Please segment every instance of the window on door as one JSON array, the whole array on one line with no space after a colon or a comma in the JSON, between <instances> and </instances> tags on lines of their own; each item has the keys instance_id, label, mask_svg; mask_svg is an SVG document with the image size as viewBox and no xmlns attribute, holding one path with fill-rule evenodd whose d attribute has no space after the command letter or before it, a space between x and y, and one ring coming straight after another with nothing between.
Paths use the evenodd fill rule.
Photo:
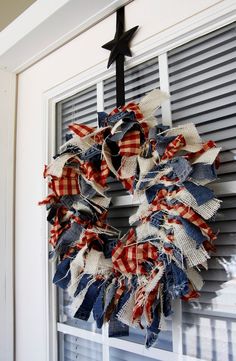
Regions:
<instances>
[{"instance_id":1,"label":"window on door","mask_svg":"<svg viewBox=\"0 0 236 361\"><path fill-rule=\"evenodd\" d=\"M170 51L166 55L166 66L159 67L158 56L127 70L125 76L126 101L134 100L138 102L146 93L159 86L160 77L164 75L169 81L168 87L171 95L170 108L173 126L193 122L204 139L212 139L222 148L221 157L221 166L218 172L219 180L212 186L223 203L211 227L220 232L216 242L217 250L209 262L209 270L201 273L205 282L201 293L201 297L197 302L189 303L176 302L174 315L166 321L166 330L161 332L158 341L154 347L149 350L144 349L144 334L141 330L130 328L128 336L109 337L109 330L106 325L102 330L98 330L94 321L86 322L71 317L69 309L71 300L66 292L58 291L58 321L59 361L81 360L112 361L125 360L129 361L176 360L175 352L182 354L184 360L233 361L236 357L236 224L236 54L236 22ZM102 81L99 85L95 84L69 98L57 103L57 146L64 142L69 124L73 122L82 123L93 126L97 125L96 113L99 107L109 112L115 107L115 78L109 78ZM110 179L109 184L113 204L109 212L109 222L124 232L128 230L128 217L134 212L137 205L133 204L131 198L118 182ZM158 111L157 116L165 123L165 112ZM169 74L161 74L167 70Z\"/></svg>"}]
</instances>

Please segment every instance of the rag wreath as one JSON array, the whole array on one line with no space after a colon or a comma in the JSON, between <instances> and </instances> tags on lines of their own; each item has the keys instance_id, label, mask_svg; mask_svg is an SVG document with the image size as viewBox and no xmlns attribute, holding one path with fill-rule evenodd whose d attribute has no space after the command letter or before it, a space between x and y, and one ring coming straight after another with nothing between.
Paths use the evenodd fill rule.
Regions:
<instances>
[{"instance_id":1,"label":"rag wreath","mask_svg":"<svg viewBox=\"0 0 236 361\"><path fill-rule=\"evenodd\" d=\"M72 307L73 317L88 320L92 311L98 328L113 317L127 325L146 329L146 347L153 346L164 323L164 319L172 313L172 299L180 298L186 301L197 298L203 282L200 272L203 268L207 269L207 260L210 252L214 250L213 242L217 236L205 221L213 218L221 203L206 185L216 179L216 169L220 149L211 141L203 142L193 124L186 124L171 129L157 122L155 111L168 96L156 89L143 98L139 104L132 102L119 108L115 108L109 115L104 112L98 113L99 129L82 124L73 124L69 126L73 134L68 135L67 141L49 166L45 166L44 177L50 177L49 188L53 191L39 204L46 205L49 212L47 219L51 223L50 242L53 248L48 257L59 260L53 281L56 285L67 290L73 299ZM116 177L140 204L136 213L129 218L131 227L127 233L121 237L119 231L106 222L110 201L106 193L108 189L107 180L109 176Z\"/></svg>"}]
</instances>

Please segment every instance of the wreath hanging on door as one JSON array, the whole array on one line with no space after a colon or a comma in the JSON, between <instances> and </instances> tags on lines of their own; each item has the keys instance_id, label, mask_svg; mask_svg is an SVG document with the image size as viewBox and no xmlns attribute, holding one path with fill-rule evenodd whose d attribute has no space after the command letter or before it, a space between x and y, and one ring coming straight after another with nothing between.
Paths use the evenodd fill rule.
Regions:
<instances>
[{"instance_id":1,"label":"wreath hanging on door","mask_svg":"<svg viewBox=\"0 0 236 361\"><path fill-rule=\"evenodd\" d=\"M167 95L157 90L153 90L141 100L139 104L132 102L113 110L110 114L98 113L99 128L95 129L83 124L73 124L69 126L72 133L49 166L45 166L44 177L50 177L49 187L52 192L39 204L47 206L48 212L47 220L51 223L50 243L54 249L50 252L49 258L59 260L53 282L60 287L67 290L73 299L72 311L75 318L87 320L92 312L98 328L114 317L128 326L146 328L146 347L152 346L164 326L165 320L172 312L172 299L180 298L186 301L197 298L203 283L200 273L201 269L207 269L207 261L214 250L214 242L216 235L206 221L212 218L220 206L220 202L206 185L217 178L215 170L218 164L218 154L220 150L212 140L203 143L193 123L171 128L157 123L155 112ZM131 227L127 233L121 236L119 231L107 223L108 212L111 199L106 195L108 176L112 176L117 180L133 195L133 199L141 203L129 220Z\"/></svg>"}]
</instances>

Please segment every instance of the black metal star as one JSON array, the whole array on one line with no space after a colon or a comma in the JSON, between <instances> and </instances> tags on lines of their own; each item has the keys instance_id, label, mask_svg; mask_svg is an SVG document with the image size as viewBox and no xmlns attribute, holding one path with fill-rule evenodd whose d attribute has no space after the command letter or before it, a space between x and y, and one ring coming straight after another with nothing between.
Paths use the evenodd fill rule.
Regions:
<instances>
[{"instance_id":1,"label":"black metal star","mask_svg":"<svg viewBox=\"0 0 236 361\"><path fill-rule=\"evenodd\" d=\"M131 51L129 47L129 43L137 29L138 29L138 25L129 30L125 32L121 31L121 26L122 26L121 22L118 22L117 32L116 30L115 38L102 46L102 48L106 49L111 51L110 56L108 62L107 68L109 68L112 63L117 59L118 55L128 56L131 57L132 55Z\"/></svg>"},{"instance_id":2,"label":"black metal star","mask_svg":"<svg viewBox=\"0 0 236 361\"><path fill-rule=\"evenodd\" d=\"M114 39L103 45L102 48L106 49L111 51L110 56L108 62L107 68L109 68L112 63L116 60L116 91L117 107L124 105L125 101L124 78L124 56L132 56L129 46L129 43L138 28L138 25L128 31L124 32L124 7L122 7L117 10L116 31Z\"/></svg>"}]
</instances>

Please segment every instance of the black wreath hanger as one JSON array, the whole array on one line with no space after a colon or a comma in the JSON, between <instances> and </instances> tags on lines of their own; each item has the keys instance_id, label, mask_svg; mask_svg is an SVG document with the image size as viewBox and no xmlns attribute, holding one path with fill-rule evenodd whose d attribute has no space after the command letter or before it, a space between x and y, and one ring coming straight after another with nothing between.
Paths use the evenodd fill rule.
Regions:
<instances>
[{"instance_id":1,"label":"black wreath hanger","mask_svg":"<svg viewBox=\"0 0 236 361\"><path fill-rule=\"evenodd\" d=\"M107 67L109 68L114 61L116 62L116 98L117 108L125 104L125 96L124 75L124 66L125 56L131 57L132 55L129 45L130 42L138 28L138 26L136 26L131 29L127 31L124 31L125 25L124 7L122 7L117 10L116 31L114 39L103 45L102 48L106 49L111 51Z\"/></svg>"}]
</instances>

